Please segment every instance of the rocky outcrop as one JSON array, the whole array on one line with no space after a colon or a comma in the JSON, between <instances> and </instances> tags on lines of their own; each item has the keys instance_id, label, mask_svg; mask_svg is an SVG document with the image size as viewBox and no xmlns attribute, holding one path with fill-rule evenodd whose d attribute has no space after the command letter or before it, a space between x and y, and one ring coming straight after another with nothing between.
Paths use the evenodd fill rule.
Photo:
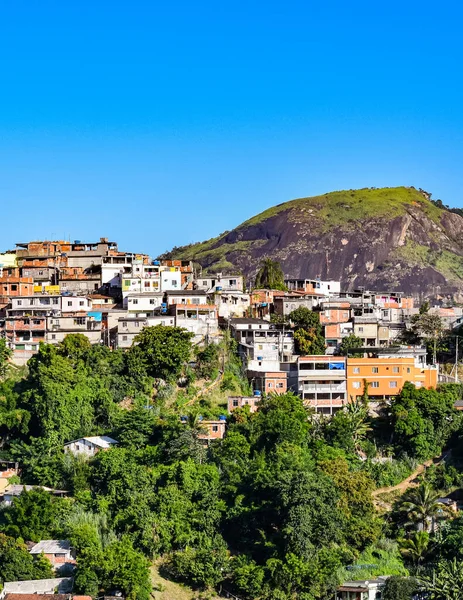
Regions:
<instances>
[{"instance_id":1,"label":"rocky outcrop","mask_svg":"<svg viewBox=\"0 0 463 600\"><path fill-rule=\"evenodd\" d=\"M176 253L177 257L194 259L208 270L228 268L239 269L251 278L255 275L261 259L269 257L280 262L287 278L315 278L341 280L344 289L352 289L362 286L372 289L391 289L411 294L418 297L451 298L461 302L463 294L463 218L446 210L438 208L421 192L412 188L389 188L340 192L323 196L292 201L268 210L244 223L233 230L209 242L178 249Z\"/></svg>"}]
</instances>

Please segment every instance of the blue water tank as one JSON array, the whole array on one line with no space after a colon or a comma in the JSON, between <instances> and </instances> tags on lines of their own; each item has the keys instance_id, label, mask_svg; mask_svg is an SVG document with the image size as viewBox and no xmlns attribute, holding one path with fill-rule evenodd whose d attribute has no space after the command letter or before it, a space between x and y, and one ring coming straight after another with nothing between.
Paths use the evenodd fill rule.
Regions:
<instances>
[{"instance_id":1,"label":"blue water tank","mask_svg":"<svg viewBox=\"0 0 463 600\"><path fill-rule=\"evenodd\" d=\"M160 265L160 261L158 260L154 260L153 263L153 265L158 266Z\"/></svg>"},{"instance_id":2,"label":"blue water tank","mask_svg":"<svg viewBox=\"0 0 463 600\"><path fill-rule=\"evenodd\" d=\"M74 244L81 244L81 240L74 240Z\"/></svg>"},{"instance_id":3,"label":"blue water tank","mask_svg":"<svg viewBox=\"0 0 463 600\"><path fill-rule=\"evenodd\" d=\"M254 396L260 397L261 395L261 391L259 390L254 390Z\"/></svg>"},{"instance_id":4,"label":"blue water tank","mask_svg":"<svg viewBox=\"0 0 463 600\"><path fill-rule=\"evenodd\" d=\"M263 359L263 357L261 356L257 356L257 360L260 361L264 360Z\"/></svg>"},{"instance_id":5,"label":"blue water tank","mask_svg":"<svg viewBox=\"0 0 463 600\"><path fill-rule=\"evenodd\" d=\"M222 291L223 287L222 289L222 286L216 286L216 292L218 292Z\"/></svg>"},{"instance_id":6,"label":"blue water tank","mask_svg":"<svg viewBox=\"0 0 463 600\"><path fill-rule=\"evenodd\" d=\"M219 418L220 421L226 421L227 419L228 418L224 415L220 415Z\"/></svg>"}]
</instances>

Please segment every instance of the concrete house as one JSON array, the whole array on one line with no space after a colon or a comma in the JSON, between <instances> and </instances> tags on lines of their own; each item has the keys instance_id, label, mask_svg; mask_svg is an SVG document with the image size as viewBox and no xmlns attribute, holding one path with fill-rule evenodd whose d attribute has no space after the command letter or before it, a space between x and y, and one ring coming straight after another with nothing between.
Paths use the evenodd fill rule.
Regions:
<instances>
[{"instance_id":1,"label":"concrete house","mask_svg":"<svg viewBox=\"0 0 463 600\"><path fill-rule=\"evenodd\" d=\"M118 444L117 441L107 436L94 436L92 437L85 437L69 442L64 445L64 450L71 453L76 456L81 455L91 457L98 453L101 450L106 450Z\"/></svg>"},{"instance_id":2,"label":"concrete house","mask_svg":"<svg viewBox=\"0 0 463 600\"><path fill-rule=\"evenodd\" d=\"M314 408L318 414L332 415L348 403L347 387L347 377L346 358L329 355L299 356L297 364L297 392L302 398L304 403Z\"/></svg>"},{"instance_id":3,"label":"concrete house","mask_svg":"<svg viewBox=\"0 0 463 600\"><path fill-rule=\"evenodd\" d=\"M250 412L252 413L257 411L258 407L258 403L261 399L261 395L248 397L242 396L228 396L228 410L230 413L239 408L242 408L246 406L250 406Z\"/></svg>"},{"instance_id":4,"label":"concrete house","mask_svg":"<svg viewBox=\"0 0 463 600\"><path fill-rule=\"evenodd\" d=\"M45 557L49 560L55 570L66 564L75 565L75 560L71 553L71 548L69 540L43 540L33 546L29 551L30 554L35 555L39 555L43 553Z\"/></svg>"},{"instance_id":5,"label":"concrete house","mask_svg":"<svg viewBox=\"0 0 463 600\"><path fill-rule=\"evenodd\" d=\"M336 600L381 600L382 593L388 576L381 576L374 580L363 580L359 581L345 582L342 586L338 587L336 595Z\"/></svg>"}]
</instances>

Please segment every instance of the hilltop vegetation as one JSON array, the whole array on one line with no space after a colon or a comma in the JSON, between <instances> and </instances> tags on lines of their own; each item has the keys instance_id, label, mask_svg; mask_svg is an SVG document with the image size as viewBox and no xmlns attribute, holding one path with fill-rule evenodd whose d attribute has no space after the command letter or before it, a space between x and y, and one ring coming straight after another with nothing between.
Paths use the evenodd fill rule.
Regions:
<instances>
[{"instance_id":1,"label":"hilltop vegetation","mask_svg":"<svg viewBox=\"0 0 463 600\"><path fill-rule=\"evenodd\" d=\"M167 256L193 260L209 271L241 271L253 278L256 273L256 265L264 259L279 260L287 277L340 279L345 290L361 285L373 288L393 287L414 295L447 296L459 301L463 300L463 220L458 209L449 209L440 201L432 201L429 193L410 187L370 188L334 192L314 197L297 199L277 205L247 220L235 228L207 241L172 250Z\"/></svg>"}]
</instances>

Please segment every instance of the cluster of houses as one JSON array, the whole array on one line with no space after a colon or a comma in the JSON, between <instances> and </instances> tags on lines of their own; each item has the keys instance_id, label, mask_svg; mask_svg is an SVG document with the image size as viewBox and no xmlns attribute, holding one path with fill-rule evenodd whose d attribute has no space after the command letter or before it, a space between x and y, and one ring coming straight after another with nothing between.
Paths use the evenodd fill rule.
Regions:
<instances>
[{"instance_id":1,"label":"cluster of houses","mask_svg":"<svg viewBox=\"0 0 463 600\"><path fill-rule=\"evenodd\" d=\"M124 348L130 347L135 337L144 327L162 324L184 327L193 333L196 341L217 339L219 319L245 315L250 309L250 294L243 292L243 278L239 276L204 276L195 274L191 261L152 260L146 255L119 251L116 243L101 237L98 242L37 241L17 244L14 250L0 254L0 334L7 339L15 364L24 364L38 349L40 342L58 344L70 333L82 333L93 343Z\"/></svg>"},{"instance_id":2,"label":"cluster of houses","mask_svg":"<svg viewBox=\"0 0 463 600\"><path fill-rule=\"evenodd\" d=\"M15 249L0 255L0 336L4 336L13 352L14 363L23 364L37 351L41 341L53 344L59 343L70 333L82 333L94 344L105 344L113 348L129 348L144 327L158 325L180 326L193 333L195 343L219 341L221 328L227 328L236 341L247 376L256 394L281 393L291 390L298 394L319 413L332 414L343 407L349 400L363 394L366 380L370 400L385 400L399 393L407 380L419 387L431 387L437 384L437 366L427 366L425 348L397 346L397 342L418 310L413 299L400 293L360 290L343 292L339 282L303 279L286 279L286 291L266 289L247 289L242 274L204 274L189 261L171 260L152 260L146 255L119 251L116 243L102 237L98 242L37 241L17 244ZM324 356L300 356L296 354L292 328L284 325L292 311L303 306L318 312L326 341L326 351ZM362 340L361 356L336 356L343 338L351 334ZM463 320L462 308L433 308L451 329ZM214 434L223 428L217 422ZM235 400L238 404L252 400Z\"/></svg>"}]
</instances>

